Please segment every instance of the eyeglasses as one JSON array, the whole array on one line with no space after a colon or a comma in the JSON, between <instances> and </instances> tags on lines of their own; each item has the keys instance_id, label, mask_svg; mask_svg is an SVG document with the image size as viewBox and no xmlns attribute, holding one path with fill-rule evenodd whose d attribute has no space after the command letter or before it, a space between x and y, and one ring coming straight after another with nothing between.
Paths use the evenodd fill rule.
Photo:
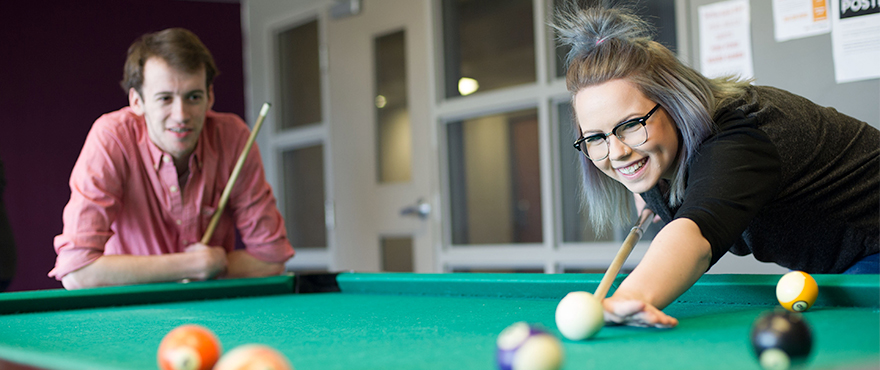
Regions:
<instances>
[{"instance_id":1,"label":"eyeglasses","mask_svg":"<svg viewBox=\"0 0 880 370\"><path fill-rule=\"evenodd\" d=\"M616 125L610 133L590 135L579 139L574 143L574 148L581 152L589 159L596 161L604 160L609 155L610 145L607 138L612 135L616 136L620 141L631 148L637 147L643 144L647 141L647 135L646 122L651 116L660 106L659 102L655 107L648 112L645 116L625 121Z\"/></svg>"}]
</instances>

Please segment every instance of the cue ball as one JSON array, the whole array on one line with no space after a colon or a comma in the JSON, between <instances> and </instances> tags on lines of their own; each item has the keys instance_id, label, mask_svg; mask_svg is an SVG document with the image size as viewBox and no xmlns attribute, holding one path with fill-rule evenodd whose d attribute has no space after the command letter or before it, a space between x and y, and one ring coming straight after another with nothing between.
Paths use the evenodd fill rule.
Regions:
<instances>
[{"instance_id":1,"label":"cue ball","mask_svg":"<svg viewBox=\"0 0 880 370\"><path fill-rule=\"evenodd\" d=\"M604 309L601 301L591 294L584 291L575 291L567 294L559 303L556 310L555 319L557 326L562 335L571 340L583 340L594 336L604 326Z\"/></svg>"},{"instance_id":2,"label":"cue ball","mask_svg":"<svg viewBox=\"0 0 880 370\"><path fill-rule=\"evenodd\" d=\"M764 370L785 370L805 363L810 353L812 345L812 339L811 330L800 313L781 310L763 314L753 323L751 333L751 340L754 352Z\"/></svg>"},{"instance_id":3,"label":"cue ball","mask_svg":"<svg viewBox=\"0 0 880 370\"><path fill-rule=\"evenodd\" d=\"M517 322L504 329L497 338L497 343L496 359L500 370L556 370L561 367L563 359L562 345L556 337L539 328L524 322Z\"/></svg>"},{"instance_id":4,"label":"cue ball","mask_svg":"<svg viewBox=\"0 0 880 370\"><path fill-rule=\"evenodd\" d=\"M191 324L179 326L167 333L160 343L157 355L158 367L163 370L210 370L218 360L222 351L221 344L213 332L203 326Z\"/></svg>"},{"instance_id":5,"label":"cue ball","mask_svg":"<svg viewBox=\"0 0 880 370\"><path fill-rule=\"evenodd\" d=\"M776 295L779 302L784 308L790 311L797 312L807 311L816 301L818 294L818 286L815 280L810 274L799 271L792 271L782 276L778 282L776 288Z\"/></svg>"},{"instance_id":6,"label":"cue ball","mask_svg":"<svg viewBox=\"0 0 880 370\"><path fill-rule=\"evenodd\" d=\"M222 356L214 368L214 370L292 370L294 369L287 357L273 348L262 344L246 344L237 347Z\"/></svg>"}]
</instances>

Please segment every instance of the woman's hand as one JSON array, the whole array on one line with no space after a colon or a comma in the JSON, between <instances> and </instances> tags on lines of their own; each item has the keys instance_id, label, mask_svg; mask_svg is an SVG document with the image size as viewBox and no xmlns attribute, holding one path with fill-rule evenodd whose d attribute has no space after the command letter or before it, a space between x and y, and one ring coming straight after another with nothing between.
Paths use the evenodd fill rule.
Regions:
<instances>
[{"instance_id":1,"label":"woman's hand","mask_svg":"<svg viewBox=\"0 0 880 370\"><path fill-rule=\"evenodd\" d=\"M640 194L633 194L634 196L635 205L638 216L639 216L646 207L646 203ZM661 221L660 215L656 215L656 211L654 216L652 222L653 223L657 223Z\"/></svg>"},{"instance_id":2,"label":"woman's hand","mask_svg":"<svg viewBox=\"0 0 880 370\"><path fill-rule=\"evenodd\" d=\"M709 267L711 258L711 246L701 233L698 226L692 221L686 218L679 218L669 223L654 237L648 250L635 269L620 284L611 297L603 301L606 322L626 325L656 327L672 327L677 325L678 321L660 311L673 302L696 282Z\"/></svg>"},{"instance_id":3,"label":"woman's hand","mask_svg":"<svg viewBox=\"0 0 880 370\"><path fill-rule=\"evenodd\" d=\"M678 320L670 316L653 306L637 299L613 296L603 301L605 322L613 324L644 327L669 328L676 326L678 324Z\"/></svg>"}]
</instances>

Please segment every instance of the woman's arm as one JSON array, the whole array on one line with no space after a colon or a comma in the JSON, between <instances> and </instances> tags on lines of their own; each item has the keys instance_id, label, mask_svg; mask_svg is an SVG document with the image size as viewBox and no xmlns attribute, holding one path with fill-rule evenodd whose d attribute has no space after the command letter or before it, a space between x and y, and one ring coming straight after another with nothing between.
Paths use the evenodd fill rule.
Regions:
<instances>
[{"instance_id":1,"label":"woman's arm","mask_svg":"<svg viewBox=\"0 0 880 370\"><path fill-rule=\"evenodd\" d=\"M647 252L637 267L622 283L612 296L604 301L606 313L606 321L628 325L672 327L678 321L660 311L676 299L696 282L709 267L712 253L709 242L703 237L698 226L689 219L681 218L668 223L654 238Z\"/></svg>"}]
</instances>

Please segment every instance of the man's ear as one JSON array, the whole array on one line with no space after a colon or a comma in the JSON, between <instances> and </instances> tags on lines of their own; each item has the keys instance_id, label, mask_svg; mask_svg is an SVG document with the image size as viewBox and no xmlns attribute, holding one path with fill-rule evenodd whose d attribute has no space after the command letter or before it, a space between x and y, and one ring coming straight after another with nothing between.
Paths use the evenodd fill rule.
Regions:
<instances>
[{"instance_id":1,"label":"man's ear","mask_svg":"<svg viewBox=\"0 0 880 370\"><path fill-rule=\"evenodd\" d=\"M215 101L214 96L213 84L211 84L208 88L208 102L207 106L208 110L211 110Z\"/></svg>"},{"instance_id":2,"label":"man's ear","mask_svg":"<svg viewBox=\"0 0 880 370\"><path fill-rule=\"evenodd\" d=\"M142 98L135 88L130 88L128 96L130 106L134 113L140 116L142 116L144 113L143 99Z\"/></svg>"}]
</instances>

